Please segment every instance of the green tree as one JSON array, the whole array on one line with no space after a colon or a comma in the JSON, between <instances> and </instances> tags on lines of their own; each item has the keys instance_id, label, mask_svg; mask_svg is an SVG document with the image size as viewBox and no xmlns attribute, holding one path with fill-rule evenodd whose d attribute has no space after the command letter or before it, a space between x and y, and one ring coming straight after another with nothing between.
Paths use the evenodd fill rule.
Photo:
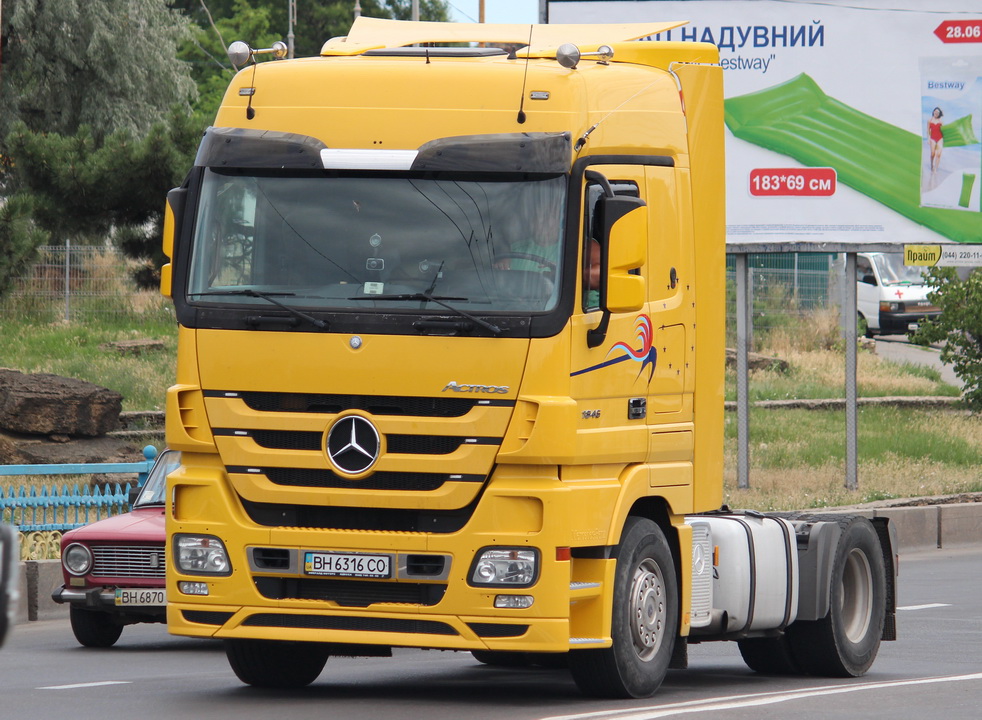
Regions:
<instances>
[{"instance_id":1,"label":"green tree","mask_svg":"<svg viewBox=\"0 0 982 720\"><path fill-rule=\"evenodd\" d=\"M0 203L0 279L0 298L10 290L14 280L21 275L26 265L33 260L37 248L47 241L48 235L35 224L32 218L32 205L30 199L25 197L15 197Z\"/></svg>"},{"instance_id":2,"label":"green tree","mask_svg":"<svg viewBox=\"0 0 982 720\"><path fill-rule=\"evenodd\" d=\"M952 365L955 373L964 383L964 399L973 410L982 411L982 271L976 270L965 279L960 278L955 268L932 268L927 275L930 292L928 298L941 309L941 314L936 318L925 321L918 330L911 334L911 340L921 343L944 343L941 352L941 361Z\"/></svg>"},{"instance_id":3,"label":"green tree","mask_svg":"<svg viewBox=\"0 0 982 720\"><path fill-rule=\"evenodd\" d=\"M180 184L191 162L201 131L187 114L175 111L171 116L155 124L141 137L137 138L128 130L119 130L100 140L87 125L72 134L32 132L23 121L17 124L8 137L10 152L16 160L12 173L18 192L11 199L30 207L36 225L59 240L70 239L76 244L87 244L110 239L132 257L153 259L153 269L159 268L163 261L160 245L164 198L169 189ZM143 280L151 283L153 275L151 271Z\"/></svg>"},{"instance_id":4,"label":"green tree","mask_svg":"<svg viewBox=\"0 0 982 720\"><path fill-rule=\"evenodd\" d=\"M21 266L40 241L49 236L54 241L92 242L115 238L139 257L159 256L159 227L164 193L182 177L190 163L198 128L189 124L188 113L197 91L188 66L176 58L177 47L191 33L192 23L164 0L2 0L0 111L0 193L6 206L0 262L5 272Z\"/></svg>"},{"instance_id":5,"label":"green tree","mask_svg":"<svg viewBox=\"0 0 982 720\"><path fill-rule=\"evenodd\" d=\"M121 129L143 134L176 105L187 110L196 91L187 65L175 59L177 47L190 33L190 21L168 7L166 0L3 0L3 73L0 88L0 138L4 137L16 121L24 121L31 130L72 134L82 125L89 125L98 138Z\"/></svg>"}]
</instances>

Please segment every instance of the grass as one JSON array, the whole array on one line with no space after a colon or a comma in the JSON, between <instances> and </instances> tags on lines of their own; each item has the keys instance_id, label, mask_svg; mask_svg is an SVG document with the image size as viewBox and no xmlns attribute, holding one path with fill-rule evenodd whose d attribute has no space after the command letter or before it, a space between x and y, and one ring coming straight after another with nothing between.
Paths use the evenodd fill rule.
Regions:
<instances>
[{"instance_id":1,"label":"grass","mask_svg":"<svg viewBox=\"0 0 982 720\"><path fill-rule=\"evenodd\" d=\"M161 307L153 307L147 311L122 317L96 315L87 323L41 322L27 322L6 317L0 319L0 335L4 340L0 353L0 366L15 369L27 373L50 373L85 380L116 391L123 395L123 411L150 410L163 410L165 402L165 390L174 383L177 328L172 311ZM100 347L110 341L151 339L164 341L164 351L150 351L138 356L122 356L117 351Z\"/></svg>"},{"instance_id":2,"label":"grass","mask_svg":"<svg viewBox=\"0 0 982 720\"><path fill-rule=\"evenodd\" d=\"M724 492L728 505L762 510L803 509L856 504L886 499L982 491L982 425L978 418L958 409L920 409L879 407L859 409L857 418L858 492L845 490L845 411L819 410L752 410L750 417L750 489L736 488L736 413L726 414Z\"/></svg>"}]
</instances>

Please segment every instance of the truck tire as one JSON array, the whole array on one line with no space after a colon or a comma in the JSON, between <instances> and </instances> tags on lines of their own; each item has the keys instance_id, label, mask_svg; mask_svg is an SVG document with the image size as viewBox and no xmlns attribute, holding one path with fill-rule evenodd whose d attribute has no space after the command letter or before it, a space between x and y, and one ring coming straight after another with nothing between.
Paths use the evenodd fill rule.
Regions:
<instances>
[{"instance_id":1,"label":"truck tire","mask_svg":"<svg viewBox=\"0 0 982 720\"><path fill-rule=\"evenodd\" d=\"M883 632L886 602L886 580L884 560L879 539L871 523L861 516L839 519L842 531L832 568L830 610L824 618L816 621L794 623L788 629L788 637L795 660L808 674L833 677L858 677L867 671L877 655Z\"/></svg>"},{"instance_id":2,"label":"truck tire","mask_svg":"<svg viewBox=\"0 0 982 720\"><path fill-rule=\"evenodd\" d=\"M304 687L310 684L319 676L329 656L327 646L315 643L260 640L226 639L224 643L227 657L232 670L243 683L257 687L286 689Z\"/></svg>"},{"instance_id":3,"label":"truck tire","mask_svg":"<svg viewBox=\"0 0 982 720\"><path fill-rule=\"evenodd\" d=\"M586 695L611 698L642 698L654 695L667 673L678 631L678 590L674 560L666 538L657 524L645 518L629 517L626 523L617 555L611 624L612 647L570 651L568 658L570 670L579 689Z\"/></svg>"},{"instance_id":4,"label":"truck tire","mask_svg":"<svg viewBox=\"0 0 982 720\"><path fill-rule=\"evenodd\" d=\"M738 641L739 650L745 662L750 669L760 674L767 675L797 675L802 673L800 666L794 658L787 636L783 635L775 638L753 638Z\"/></svg>"},{"instance_id":5,"label":"truck tire","mask_svg":"<svg viewBox=\"0 0 982 720\"><path fill-rule=\"evenodd\" d=\"M110 613L88 610L71 605L70 610L70 622L73 633L80 644L86 647L99 648L107 648L113 646L120 637L123 627Z\"/></svg>"}]
</instances>

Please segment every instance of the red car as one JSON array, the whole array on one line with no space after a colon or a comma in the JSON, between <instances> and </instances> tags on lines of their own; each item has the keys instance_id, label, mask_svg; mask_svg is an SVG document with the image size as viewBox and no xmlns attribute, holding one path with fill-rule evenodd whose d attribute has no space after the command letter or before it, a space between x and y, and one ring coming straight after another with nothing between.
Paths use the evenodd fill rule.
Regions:
<instances>
[{"instance_id":1,"label":"red car","mask_svg":"<svg viewBox=\"0 0 982 720\"><path fill-rule=\"evenodd\" d=\"M88 647L110 647L118 640L125 625L146 622L166 622L164 512L167 475L180 465L180 452L165 450L158 457L143 487L134 493L130 512L101 520L65 533L60 541L64 584L52 592L54 602L69 604L72 630L79 643Z\"/></svg>"}]
</instances>

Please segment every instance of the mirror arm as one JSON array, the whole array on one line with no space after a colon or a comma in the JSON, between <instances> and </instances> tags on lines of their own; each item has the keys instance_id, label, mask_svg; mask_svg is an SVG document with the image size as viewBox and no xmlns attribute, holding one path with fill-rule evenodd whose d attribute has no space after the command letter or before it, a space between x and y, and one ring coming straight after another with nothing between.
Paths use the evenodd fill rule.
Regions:
<instances>
[{"instance_id":1,"label":"mirror arm","mask_svg":"<svg viewBox=\"0 0 982 720\"><path fill-rule=\"evenodd\" d=\"M594 348L600 346L605 340L611 314L610 310L603 308L601 321L596 328L588 330L587 335L587 344L589 348Z\"/></svg>"}]
</instances>

